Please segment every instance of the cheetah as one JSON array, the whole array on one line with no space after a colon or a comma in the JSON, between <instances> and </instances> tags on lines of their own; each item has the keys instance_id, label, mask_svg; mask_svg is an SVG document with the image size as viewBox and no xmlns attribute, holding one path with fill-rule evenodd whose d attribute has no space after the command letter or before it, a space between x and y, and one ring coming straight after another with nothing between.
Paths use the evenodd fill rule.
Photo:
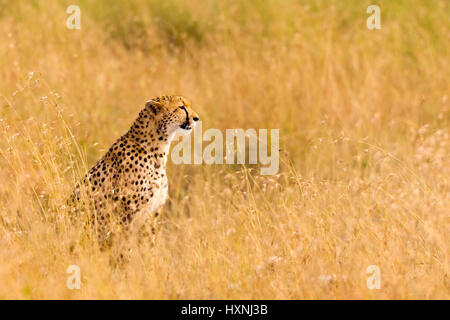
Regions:
<instances>
[{"instance_id":1,"label":"cheetah","mask_svg":"<svg viewBox=\"0 0 450 320\"><path fill-rule=\"evenodd\" d=\"M84 208L88 205L91 209L89 214L91 225L96 225L95 229L101 246L107 244L111 235L111 227L109 222L114 219L127 228L133 227L138 229L143 226L150 226L152 241L154 242L158 229L161 209L168 198L168 182L166 172L166 166L170 144L176 133L189 134L199 119L198 115L192 110L191 105L184 96L159 96L146 102L130 129L115 142L101 159L93 166L74 190L71 197L72 203Z\"/></svg>"}]
</instances>

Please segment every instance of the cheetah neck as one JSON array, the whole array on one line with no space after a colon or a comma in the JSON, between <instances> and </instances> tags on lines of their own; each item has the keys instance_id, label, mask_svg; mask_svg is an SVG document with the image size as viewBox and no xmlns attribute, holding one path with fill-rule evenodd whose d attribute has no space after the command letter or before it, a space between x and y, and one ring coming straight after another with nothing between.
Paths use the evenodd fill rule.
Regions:
<instances>
[{"instance_id":1,"label":"cheetah neck","mask_svg":"<svg viewBox=\"0 0 450 320\"><path fill-rule=\"evenodd\" d=\"M173 138L173 135L169 135L158 127L153 117L148 115L147 113L141 112L126 135L143 149L152 157L153 161L160 165L164 169L166 165L171 142Z\"/></svg>"}]
</instances>

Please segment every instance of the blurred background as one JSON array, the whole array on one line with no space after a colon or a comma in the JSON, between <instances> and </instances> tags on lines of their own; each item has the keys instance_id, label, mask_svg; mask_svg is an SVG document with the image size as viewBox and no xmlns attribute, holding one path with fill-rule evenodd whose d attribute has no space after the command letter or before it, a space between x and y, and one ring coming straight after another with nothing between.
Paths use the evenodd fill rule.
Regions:
<instances>
[{"instance_id":1,"label":"blurred background","mask_svg":"<svg viewBox=\"0 0 450 320\"><path fill-rule=\"evenodd\" d=\"M240 0L90 1L0 0L0 152L0 175L0 298L285 298L449 298L448 208L450 204L449 126L450 118L450 2L445 0L338 1L312 0L308 1ZM166 221L158 246L150 250L136 248L132 262L121 273L109 265L106 254L77 241L78 233L68 226L64 203L74 184L106 151L111 144L127 130L146 100L162 94L180 94L188 97L203 121L203 128L280 128L280 173L275 176L259 176L259 171L244 166L170 165L168 171L171 201L167 204ZM70 292L65 286L65 270L69 264L80 264L83 275L83 290ZM365 269L370 265L381 266L382 290L367 290ZM381 11L381 30L369 30L366 25L368 5L379 4ZM66 25L68 5L81 7L81 30L69 30Z\"/></svg>"}]
</instances>

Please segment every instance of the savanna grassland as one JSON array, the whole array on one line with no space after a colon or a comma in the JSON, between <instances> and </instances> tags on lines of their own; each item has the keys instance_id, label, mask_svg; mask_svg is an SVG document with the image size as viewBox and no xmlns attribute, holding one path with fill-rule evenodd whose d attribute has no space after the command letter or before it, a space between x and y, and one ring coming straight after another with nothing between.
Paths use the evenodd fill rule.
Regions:
<instances>
[{"instance_id":1,"label":"savanna grassland","mask_svg":"<svg viewBox=\"0 0 450 320\"><path fill-rule=\"evenodd\" d=\"M377 1L381 8L381 30L368 30L366 25L368 1L173 0L125 1L0 1L0 299L129 299L264 299L423 299L450 298L449 252L450 162L450 2L445 0ZM170 201L165 205L165 221L155 248L144 243L133 248L129 262L119 267L111 262L111 251L100 251L94 242L79 241L82 230L71 225L65 202L76 182L128 128L147 99L163 94L180 94L190 98L204 128L279 128L280 141L280 169L277 175L261 176L257 166L227 165L168 165ZM81 7L81 30L66 29L67 7L73 3ZM80 291L66 288L68 265L79 265L83 282ZM368 290L366 269L372 264L381 268L381 289Z\"/></svg>"}]
</instances>

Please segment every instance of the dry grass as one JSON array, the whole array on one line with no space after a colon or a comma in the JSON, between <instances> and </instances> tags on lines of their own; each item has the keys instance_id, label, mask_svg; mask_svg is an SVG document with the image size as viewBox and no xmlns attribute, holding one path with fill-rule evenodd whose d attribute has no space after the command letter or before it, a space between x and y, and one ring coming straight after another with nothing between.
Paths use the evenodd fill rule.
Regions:
<instances>
[{"instance_id":1,"label":"dry grass","mask_svg":"<svg viewBox=\"0 0 450 320\"><path fill-rule=\"evenodd\" d=\"M448 1L382 1L382 30L372 32L365 27L367 1L310 1L306 4L269 1L178 1L118 2L112 5L97 1L0 1L0 160L0 298L38 299L133 298L303 299L346 298L450 298L449 260L450 154L450 63L450 7ZM63 204L76 181L128 127L147 98L166 93L179 93L191 98L205 128L280 128L281 166L278 176L259 176L257 170L237 166L169 165L171 201L167 205L165 223L156 248L135 247L130 262L121 268L111 267L109 252L100 252L95 245L78 241L79 230L70 227ZM65 29L66 6L75 2L82 6L82 30L72 31ZM67 290L65 269L73 263L82 267L82 290ZM381 290L368 290L366 269L371 264L381 268Z\"/></svg>"}]
</instances>

